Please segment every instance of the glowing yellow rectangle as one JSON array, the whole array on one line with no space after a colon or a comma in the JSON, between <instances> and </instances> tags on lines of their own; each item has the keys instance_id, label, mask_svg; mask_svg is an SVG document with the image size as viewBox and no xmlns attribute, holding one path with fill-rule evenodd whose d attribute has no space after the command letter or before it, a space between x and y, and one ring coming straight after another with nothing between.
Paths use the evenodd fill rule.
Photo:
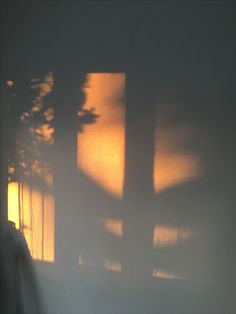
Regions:
<instances>
[{"instance_id":1,"label":"glowing yellow rectangle","mask_svg":"<svg viewBox=\"0 0 236 314\"><path fill-rule=\"evenodd\" d=\"M124 156L125 134L125 127L124 123L125 117L125 106L124 102L125 86L125 73L91 73L87 75L87 80L84 86L83 91L85 95L85 103L83 107L86 111L94 107L95 114L99 116L95 122L84 127L83 132L78 132L78 168L91 178L102 188L116 197L122 197L124 176Z\"/></svg>"}]
</instances>

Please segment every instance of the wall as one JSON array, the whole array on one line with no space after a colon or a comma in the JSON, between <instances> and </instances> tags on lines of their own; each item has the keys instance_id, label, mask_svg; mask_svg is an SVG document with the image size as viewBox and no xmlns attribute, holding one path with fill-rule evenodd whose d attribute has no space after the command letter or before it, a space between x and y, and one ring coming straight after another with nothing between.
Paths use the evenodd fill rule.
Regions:
<instances>
[{"instance_id":1,"label":"wall","mask_svg":"<svg viewBox=\"0 0 236 314\"><path fill-rule=\"evenodd\" d=\"M20 71L53 71L55 79L54 107L55 111L53 148L49 157L53 174L53 187L51 191L55 199L54 242L54 259L49 261L38 258L35 263L46 313L219 313L234 313L236 308L234 297L235 281L235 193L234 189L235 173L234 119L235 109L234 73L235 69L235 5L231 3L178 3L156 4L148 2L108 4L104 3L98 5L52 4L22 5L12 11L10 7L6 10L11 18L22 12L25 17L20 40L10 35L5 51L12 51L13 47L19 48L18 54L25 67L5 53L7 71L20 80ZM81 115L92 109L93 119L78 119L78 109ZM25 54L32 45L32 49L27 61Z\"/></svg>"}]
</instances>

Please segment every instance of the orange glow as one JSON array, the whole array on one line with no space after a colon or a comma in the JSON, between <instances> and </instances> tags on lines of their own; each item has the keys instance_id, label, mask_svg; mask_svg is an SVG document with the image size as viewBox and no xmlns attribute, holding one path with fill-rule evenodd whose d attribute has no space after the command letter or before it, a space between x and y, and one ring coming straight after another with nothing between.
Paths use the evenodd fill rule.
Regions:
<instances>
[{"instance_id":1,"label":"orange glow","mask_svg":"<svg viewBox=\"0 0 236 314\"><path fill-rule=\"evenodd\" d=\"M52 121L54 118L54 109L52 108L48 108L43 114L43 116L46 120L48 122Z\"/></svg>"},{"instance_id":2,"label":"orange glow","mask_svg":"<svg viewBox=\"0 0 236 314\"><path fill-rule=\"evenodd\" d=\"M78 133L78 165L79 169L89 176L101 187L114 196L122 198L124 174L124 137L125 131L124 127L125 109L124 101L125 79L125 74L121 73L91 73L87 75L87 81L83 89L87 99L83 108L88 110L94 107L95 113L99 116L95 123L85 126L83 132Z\"/></svg>"},{"instance_id":3,"label":"orange glow","mask_svg":"<svg viewBox=\"0 0 236 314\"><path fill-rule=\"evenodd\" d=\"M8 220L12 221L14 222L17 229L19 229L19 211L18 192L18 184L17 182L13 182L8 185Z\"/></svg>"},{"instance_id":4,"label":"orange glow","mask_svg":"<svg viewBox=\"0 0 236 314\"><path fill-rule=\"evenodd\" d=\"M43 173L43 180L47 187L52 188L53 184L53 175L51 169L49 167L45 166Z\"/></svg>"},{"instance_id":5,"label":"orange glow","mask_svg":"<svg viewBox=\"0 0 236 314\"><path fill-rule=\"evenodd\" d=\"M110 232L117 237L122 237L123 231L123 224L121 220L107 219L101 219L101 222L104 226L106 230Z\"/></svg>"},{"instance_id":6,"label":"orange glow","mask_svg":"<svg viewBox=\"0 0 236 314\"><path fill-rule=\"evenodd\" d=\"M161 247L174 246L177 242L184 241L185 241L189 239L193 236L193 232L188 229L184 229L169 227L157 225L154 227L153 236L153 243L154 247Z\"/></svg>"},{"instance_id":7,"label":"orange glow","mask_svg":"<svg viewBox=\"0 0 236 314\"><path fill-rule=\"evenodd\" d=\"M54 197L50 194L41 192L33 187L31 188L25 184L20 183L20 194L19 191L19 186L17 182L13 182L8 184L8 219L15 222L17 230L21 227L24 234L32 256L35 259L50 262L54 262L54 220L55 210ZM19 193L20 195L20 201L19 198Z\"/></svg>"},{"instance_id":8,"label":"orange glow","mask_svg":"<svg viewBox=\"0 0 236 314\"><path fill-rule=\"evenodd\" d=\"M40 139L44 142L45 142L49 144L53 144L53 142L54 128L49 125L51 124L41 124L36 128L35 128L32 130L36 137L36 138Z\"/></svg>"},{"instance_id":9,"label":"orange glow","mask_svg":"<svg viewBox=\"0 0 236 314\"><path fill-rule=\"evenodd\" d=\"M121 263L116 261L106 260L104 263L104 268L107 270L115 272L122 272L122 267Z\"/></svg>"},{"instance_id":10,"label":"orange glow","mask_svg":"<svg viewBox=\"0 0 236 314\"><path fill-rule=\"evenodd\" d=\"M38 93L34 101L34 102L33 106L31 110L33 112L40 112L42 108L44 98L50 93L52 92L54 83L54 77L52 72L48 72L50 73L47 73L42 81L39 79L33 79L32 82L33 83L31 87L33 89L38 89Z\"/></svg>"},{"instance_id":11,"label":"orange glow","mask_svg":"<svg viewBox=\"0 0 236 314\"><path fill-rule=\"evenodd\" d=\"M169 279L183 279L181 280L185 279L184 277L177 275L176 274L172 272L168 272L163 270L154 268L153 271L153 272L152 276L156 278Z\"/></svg>"},{"instance_id":12,"label":"orange glow","mask_svg":"<svg viewBox=\"0 0 236 314\"><path fill-rule=\"evenodd\" d=\"M201 169L200 160L199 156L193 153L187 151L184 147L188 144L191 139L193 135L193 131L188 128L176 128L174 129L169 129L165 130L159 129L156 130L155 152L154 173L154 183L156 193L194 179L198 178L201 174Z\"/></svg>"},{"instance_id":13,"label":"orange glow","mask_svg":"<svg viewBox=\"0 0 236 314\"><path fill-rule=\"evenodd\" d=\"M54 231L55 225L54 226L55 216L55 200L53 196L48 194L47 193L44 197L44 216L43 233L44 237L43 252L43 258L41 258L45 261L52 262L54 261L54 237L55 229Z\"/></svg>"},{"instance_id":14,"label":"orange glow","mask_svg":"<svg viewBox=\"0 0 236 314\"><path fill-rule=\"evenodd\" d=\"M14 82L11 80L7 80L6 83L7 86L11 88L14 86Z\"/></svg>"}]
</instances>

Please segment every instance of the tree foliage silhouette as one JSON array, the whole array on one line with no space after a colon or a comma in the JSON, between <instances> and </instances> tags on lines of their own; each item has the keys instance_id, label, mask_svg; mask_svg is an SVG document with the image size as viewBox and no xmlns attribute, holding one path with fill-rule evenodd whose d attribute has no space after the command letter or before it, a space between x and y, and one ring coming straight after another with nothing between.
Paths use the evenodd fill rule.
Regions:
<instances>
[{"instance_id":1,"label":"tree foliage silhouette","mask_svg":"<svg viewBox=\"0 0 236 314\"><path fill-rule=\"evenodd\" d=\"M6 81L6 94L8 125L8 143L7 147L8 163L8 182L22 182L26 180L30 181L35 180L42 186L46 183L42 181L42 173L44 169L50 161L50 157L53 149L55 129L54 120L55 112L57 109L57 105L55 102L55 96L54 85L55 80L53 72L49 72L38 78L33 78L26 80L18 87L16 82L10 81ZM77 112L73 112L77 117L78 124L77 127L79 132L83 132L83 125L94 123L98 117L94 108L88 109L84 109L83 104L79 104Z\"/></svg>"}]
</instances>

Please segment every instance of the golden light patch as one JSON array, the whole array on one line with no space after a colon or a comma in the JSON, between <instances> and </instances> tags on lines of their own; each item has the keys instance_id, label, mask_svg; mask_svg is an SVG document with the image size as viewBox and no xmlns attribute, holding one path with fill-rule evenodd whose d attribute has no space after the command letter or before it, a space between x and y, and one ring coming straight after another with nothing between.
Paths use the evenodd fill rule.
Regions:
<instances>
[{"instance_id":1,"label":"golden light patch","mask_svg":"<svg viewBox=\"0 0 236 314\"><path fill-rule=\"evenodd\" d=\"M121 263L116 261L106 260L104 263L104 268L109 271L118 272L122 272L122 267Z\"/></svg>"},{"instance_id":2,"label":"golden light patch","mask_svg":"<svg viewBox=\"0 0 236 314\"><path fill-rule=\"evenodd\" d=\"M53 184L53 174L50 168L46 167L45 166L43 173L43 180L47 187L52 188Z\"/></svg>"},{"instance_id":3,"label":"golden light patch","mask_svg":"<svg viewBox=\"0 0 236 314\"><path fill-rule=\"evenodd\" d=\"M157 225L154 227L153 234L153 246L156 247L162 247L173 246L177 244L179 242L185 241L189 239L193 236L193 232L191 230L187 229L176 228L164 226Z\"/></svg>"},{"instance_id":4,"label":"golden light patch","mask_svg":"<svg viewBox=\"0 0 236 314\"><path fill-rule=\"evenodd\" d=\"M44 193L35 188L28 185L16 182L13 182L8 184L8 219L15 222L17 228L22 230L26 239L32 257L37 260L41 260L49 262L54 262L54 245L55 203L54 196L48 193Z\"/></svg>"},{"instance_id":5,"label":"golden light patch","mask_svg":"<svg viewBox=\"0 0 236 314\"><path fill-rule=\"evenodd\" d=\"M7 80L6 83L7 86L11 88L14 86L14 82L11 80Z\"/></svg>"},{"instance_id":6,"label":"golden light patch","mask_svg":"<svg viewBox=\"0 0 236 314\"><path fill-rule=\"evenodd\" d=\"M53 120L54 118L54 109L52 108L48 108L43 114L43 116L47 122L49 122Z\"/></svg>"},{"instance_id":7,"label":"golden light patch","mask_svg":"<svg viewBox=\"0 0 236 314\"><path fill-rule=\"evenodd\" d=\"M117 237L122 237L123 231L123 224L121 220L111 219L105 218L100 220L106 230L111 233Z\"/></svg>"},{"instance_id":8,"label":"golden light patch","mask_svg":"<svg viewBox=\"0 0 236 314\"><path fill-rule=\"evenodd\" d=\"M39 79L33 79L32 82L33 83L31 87L33 89L37 89L38 91L38 93L34 101L33 106L31 110L33 112L40 112L42 108L44 99L47 95L48 94L52 92L54 84L54 77L52 72L48 72L50 73L47 73L42 81Z\"/></svg>"},{"instance_id":9,"label":"golden light patch","mask_svg":"<svg viewBox=\"0 0 236 314\"><path fill-rule=\"evenodd\" d=\"M83 90L86 97L84 108L88 110L94 108L98 118L93 124L85 126L83 132L78 133L78 168L90 177L101 187L112 195L120 198L122 196L124 176L124 154L125 128L124 124L125 114L124 94L125 90L125 74L121 73L91 73L87 75L87 81Z\"/></svg>"},{"instance_id":10,"label":"golden light patch","mask_svg":"<svg viewBox=\"0 0 236 314\"><path fill-rule=\"evenodd\" d=\"M12 221L14 222L17 229L19 229L20 224L19 221L19 203L18 188L18 184L17 182L13 182L8 185L8 220Z\"/></svg>"},{"instance_id":11,"label":"golden light patch","mask_svg":"<svg viewBox=\"0 0 236 314\"><path fill-rule=\"evenodd\" d=\"M185 279L185 278L176 274L172 272L168 272L163 270L154 268L153 271L152 276L156 278L169 279L183 279L181 280Z\"/></svg>"},{"instance_id":12,"label":"golden light patch","mask_svg":"<svg viewBox=\"0 0 236 314\"><path fill-rule=\"evenodd\" d=\"M175 128L173 129L157 129L155 139L155 148L154 171L154 185L156 193L158 193L164 190L178 185L183 183L197 178L202 175L200 157L184 148L190 141L193 135L193 131L188 128Z\"/></svg>"}]
</instances>

